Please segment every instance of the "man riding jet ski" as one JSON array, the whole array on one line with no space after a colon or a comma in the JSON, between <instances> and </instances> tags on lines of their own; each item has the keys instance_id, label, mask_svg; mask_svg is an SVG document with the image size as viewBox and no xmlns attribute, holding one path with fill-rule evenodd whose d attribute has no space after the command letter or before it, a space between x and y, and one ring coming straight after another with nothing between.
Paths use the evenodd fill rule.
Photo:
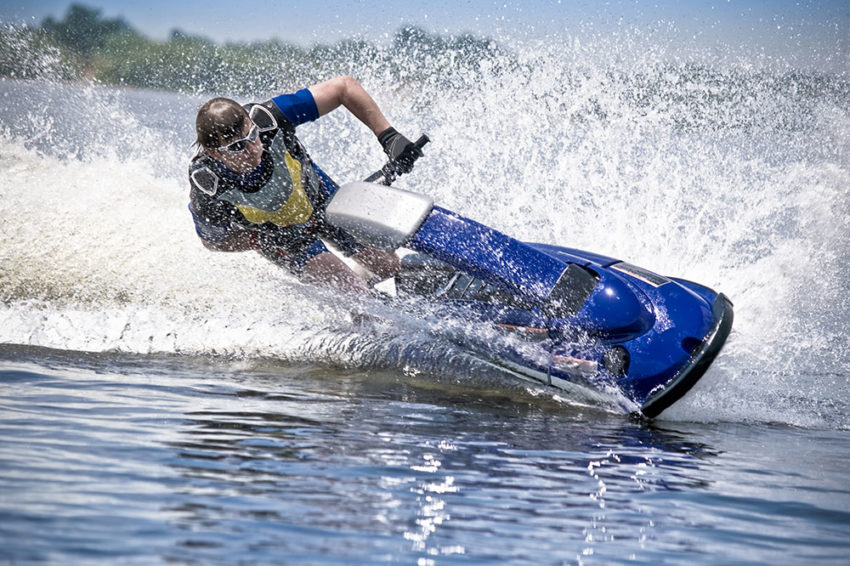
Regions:
<instances>
[{"instance_id":1,"label":"man riding jet ski","mask_svg":"<svg viewBox=\"0 0 850 566\"><path fill-rule=\"evenodd\" d=\"M557 387L614 385L640 406L643 414L653 418L688 391L704 373L728 336L732 322L732 307L728 299L701 285L657 275L614 259L572 249L524 243L437 206L425 196L389 187L397 175L411 170L428 138L412 143L392 127L360 84L350 77L338 77L303 90L244 107L229 99L214 98L199 109L196 125L198 151L190 166L190 208L198 235L209 249L225 251L255 250L308 282L333 284L348 290L364 292L367 284L324 246L326 240L382 278L396 275L397 289L430 297L449 310L531 336L545 345L548 358L529 357L521 350L507 348L494 354L524 377ZM338 187L311 160L295 135L295 126L315 119L343 105L374 132L391 161L365 182ZM402 246L424 255L406 257L402 266L395 251Z\"/></svg>"}]
</instances>

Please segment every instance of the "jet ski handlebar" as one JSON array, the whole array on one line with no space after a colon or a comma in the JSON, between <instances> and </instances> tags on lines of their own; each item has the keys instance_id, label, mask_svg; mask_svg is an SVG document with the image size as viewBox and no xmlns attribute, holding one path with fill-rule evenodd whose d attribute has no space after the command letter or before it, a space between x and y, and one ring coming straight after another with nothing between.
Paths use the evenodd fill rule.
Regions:
<instances>
[{"instance_id":1,"label":"jet ski handlebar","mask_svg":"<svg viewBox=\"0 0 850 566\"><path fill-rule=\"evenodd\" d=\"M395 180L400 173L398 160L391 159L379 170L368 176L364 181L390 186ZM423 155L421 150L430 140L428 136L424 134L411 144L417 151L413 152L412 160L414 161Z\"/></svg>"}]
</instances>

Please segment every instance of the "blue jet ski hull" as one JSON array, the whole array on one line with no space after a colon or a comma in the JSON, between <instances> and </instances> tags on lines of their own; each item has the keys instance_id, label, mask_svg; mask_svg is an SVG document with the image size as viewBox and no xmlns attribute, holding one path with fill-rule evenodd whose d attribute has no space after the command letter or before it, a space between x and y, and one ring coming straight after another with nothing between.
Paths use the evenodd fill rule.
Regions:
<instances>
[{"instance_id":1,"label":"blue jet ski hull","mask_svg":"<svg viewBox=\"0 0 850 566\"><path fill-rule=\"evenodd\" d=\"M732 304L727 297L706 287L686 280L664 277L624 262L589 252L540 244L525 244L564 264L566 282L573 291L556 312L507 292L482 279L423 254L407 255L403 261L403 269L395 281L399 293L430 297L449 314L484 323L489 323L542 345L548 353L545 359L527 356L527 349L506 349L490 353L514 371L543 384L566 389L576 385L595 390L613 384L638 406L645 417L654 418L688 392L705 373L722 348L731 330L733 319Z\"/></svg>"},{"instance_id":2,"label":"blue jet ski hull","mask_svg":"<svg viewBox=\"0 0 850 566\"><path fill-rule=\"evenodd\" d=\"M434 205L430 198L409 191L367 183L353 183L340 188L327 208L328 220L364 242L390 251L402 247L417 252L402 259L403 271L395 278L398 292L429 297L437 309L445 309L449 315L497 326L539 344L537 348L513 347L508 340L491 355L528 377L559 388L576 385L598 390L613 385L637 405L645 416L653 418L681 397L700 379L721 349L731 330L733 315L731 302L723 295L701 285L684 280L665 277L622 261L575 249L522 242L475 221Z\"/></svg>"}]
</instances>

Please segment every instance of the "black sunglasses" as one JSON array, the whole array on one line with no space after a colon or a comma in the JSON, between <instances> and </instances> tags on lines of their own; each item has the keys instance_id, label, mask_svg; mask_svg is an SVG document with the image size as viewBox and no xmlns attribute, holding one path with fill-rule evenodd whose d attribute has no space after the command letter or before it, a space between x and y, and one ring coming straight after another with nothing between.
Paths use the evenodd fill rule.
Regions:
<instances>
[{"instance_id":1,"label":"black sunglasses","mask_svg":"<svg viewBox=\"0 0 850 566\"><path fill-rule=\"evenodd\" d=\"M260 131L256 124L251 127L247 136L243 138L233 141L226 145L216 148L219 151L225 151L234 153L243 151L247 148L247 144L256 141L259 135Z\"/></svg>"}]
</instances>

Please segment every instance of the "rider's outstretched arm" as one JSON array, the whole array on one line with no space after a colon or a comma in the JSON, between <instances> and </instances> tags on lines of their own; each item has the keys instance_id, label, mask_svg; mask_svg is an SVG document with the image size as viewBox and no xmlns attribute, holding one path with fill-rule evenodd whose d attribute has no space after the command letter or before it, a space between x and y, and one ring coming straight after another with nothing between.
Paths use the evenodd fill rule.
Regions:
<instances>
[{"instance_id":1,"label":"rider's outstretched arm","mask_svg":"<svg viewBox=\"0 0 850 566\"><path fill-rule=\"evenodd\" d=\"M369 127L376 136L390 128L390 123L382 113L377 104L356 79L350 76L339 76L312 86L308 89L313 96L320 116L328 113L340 106L344 107L368 127Z\"/></svg>"},{"instance_id":2,"label":"rider's outstretched arm","mask_svg":"<svg viewBox=\"0 0 850 566\"><path fill-rule=\"evenodd\" d=\"M398 174L410 172L414 162L421 153L407 138L395 130L380 110L377 104L357 80L350 76L339 76L308 88L312 94L320 116L342 106L346 108L375 134L384 151L393 162Z\"/></svg>"}]
</instances>

